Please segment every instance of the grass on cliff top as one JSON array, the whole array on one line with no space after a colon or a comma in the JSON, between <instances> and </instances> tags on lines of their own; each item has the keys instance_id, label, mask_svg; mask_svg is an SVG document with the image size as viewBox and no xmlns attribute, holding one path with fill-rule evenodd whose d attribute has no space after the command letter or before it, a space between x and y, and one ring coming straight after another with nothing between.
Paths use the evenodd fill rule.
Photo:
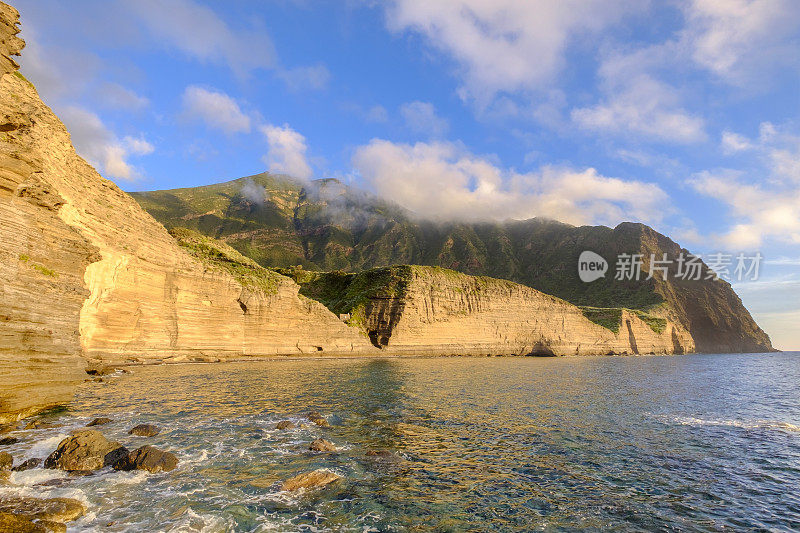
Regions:
<instances>
[{"instance_id":1,"label":"grass on cliff top","mask_svg":"<svg viewBox=\"0 0 800 533\"><path fill-rule=\"evenodd\" d=\"M246 257L226 244L186 228L172 228L169 232L184 249L197 259L208 265L223 269L233 276L240 283L246 287L259 289L266 294L275 294L282 282L283 276L275 271L262 267L252 260Z\"/></svg>"},{"instance_id":2,"label":"grass on cliff top","mask_svg":"<svg viewBox=\"0 0 800 533\"><path fill-rule=\"evenodd\" d=\"M617 334L621 325L623 308L603 308L583 306L580 308L585 317L591 321ZM640 310L625 309L635 314L643 321L657 334L661 334L666 329L667 323L666 319L661 318L650 315Z\"/></svg>"},{"instance_id":3,"label":"grass on cliff top","mask_svg":"<svg viewBox=\"0 0 800 533\"><path fill-rule=\"evenodd\" d=\"M398 298L404 295L413 277L414 267L405 265L372 269L358 273L347 273L342 271L322 272L307 271L301 268L277 269L279 273L291 278L301 286L300 294L320 302L335 314L351 314L347 324L365 330L366 306L372 298Z\"/></svg>"}]
</instances>

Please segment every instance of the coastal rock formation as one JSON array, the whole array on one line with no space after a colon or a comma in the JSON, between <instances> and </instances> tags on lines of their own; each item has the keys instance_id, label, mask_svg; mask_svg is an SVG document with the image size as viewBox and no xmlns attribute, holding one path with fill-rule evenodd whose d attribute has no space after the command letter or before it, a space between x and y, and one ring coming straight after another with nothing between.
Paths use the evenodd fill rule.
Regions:
<instances>
[{"instance_id":1,"label":"coastal rock formation","mask_svg":"<svg viewBox=\"0 0 800 533\"><path fill-rule=\"evenodd\" d=\"M210 198L191 190L135 195L153 214L170 226L170 233L130 196L102 177L74 151L68 131L19 72L15 58L24 44L17 36L18 12L0 1L0 423L69 401L86 368L96 376L112 371L115 364L157 362L214 361L278 355L509 355L550 355L682 353L697 349L729 351L770 349L769 342L727 284L715 282L692 288L656 279L649 286L616 288L570 281L564 269L574 273L573 250L620 241L621 250L658 250L678 246L637 226L585 229L527 221L518 227L425 227L409 220L402 210L385 202L366 210L334 179L311 187L265 175L279 190L260 206L235 193L245 182L221 183ZM306 264L362 270L376 265L409 262L435 264L522 281L529 286L433 268L405 267L354 274L279 272L263 267L294 265L298 253ZM247 257L229 245L179 226L217 227L222 238L255 256ZM330 208L346 215L345 227L330 217ZM311 421L323 427L329 423L318 415ZM232 224L223 213L242 215ZM264 222L279 220L279 232Z\"/></svg>"},{"instance_id":2,"label":"coastal rock formation","mask_svg":"<svg viewBox=\"0 0 800 533\"><path fill-rule=\"evenodd\" d=\"M363 331L375 346L390 354L473 355L588 355L615 354L620 355L689 353L695 349L692 337L680 324L658 315L661 311L655 308L649 314L626 309L580 308L560 299L512 282L483 277L475 277L436 267L398 266L371 270L357 274L294 272L303 286L302 292L325 303L333 312L350 314L349 323Z\"/></svg>"},{"instance_id":3,"label":"coastal rock formation","mask_svg":"<svg viewBox=\"0 0 800 533\"><path fill-rule=\"evenodd\" d=\"M269 290L243 285L229 271L191 256L128 195L104 178L74 152L67 129L39 98L34 87L16 71L17 64L11 56L20 52L23 42L16 37L18 13L0 2L0 46L2 73L0 88L0 421L19 418L47 407L68 402L75 387L83 379L87 358L105 363L138 360L204 360L259 355L322 353L346 354L373 351L368 341L318 303L298 296L298 286L281 276Z\"/></svg>"},{"instance_id":4,"label":"coastal rock formation","mask_svg":"<svg viewBox=\"0 0 800 533\"><path fill-rule=\"evenodd\" d=\"M685 249L646 225L626 222L612 228L601 226L575 226L545 219L496 222L435 222L421 220L397 205L348 186L332 178L306 182L266 173L214 185L182 189L132 193L142 206L168 228L188 227L218 238L266 267L288 268L299 265L308 270L359 272L378 267L405 264L438 266L469 274L510 280L560 298L576 305L644 310L660 304L662 311L691 334L698 352L760 352L772 350L769 337L759 328L728 282L708 279L684 281L678 278L676 259ZM578 257L587 249L603 256L610 266L610 275L590 283L581 282L577 273ZM642 276L637 280L617 280L613 274L619 254L642 254ZM671 261L668 277L658 272L647 280L651 254L660 260L665 252ZM263 187L265 201L255 203L245 191ZM709 269L703 264L703 279Z\"/></svg>"}]
</instances>

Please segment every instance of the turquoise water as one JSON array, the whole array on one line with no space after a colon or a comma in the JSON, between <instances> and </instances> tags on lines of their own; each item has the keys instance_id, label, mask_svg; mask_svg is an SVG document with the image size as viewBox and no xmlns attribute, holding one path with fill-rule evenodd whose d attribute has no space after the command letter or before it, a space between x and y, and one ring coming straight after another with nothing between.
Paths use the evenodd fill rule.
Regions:
<instances>
[{"instance_id":1,"label":"turquoise water","mask_svg":"<svg viewBox=\"0 0 800 533\"><path fill-rule=\"evenodd\" d=\"M37 469L12 475L17 487L1 489L28 494L79 497L88 503L92 513L70 526L73 531L409 531L648 530L714 531L731 529L800 530L800 354L782 354L607 358L484 358L308 360L134 368L134 373L83 386L69 410L56 419L63 427L17 432L25 440L9 448L19 458L47 455L70 430L99 415L116 420L100 430L131 448L145 442L174 451L182 461L176 471L163 474L102 472L74 479L59 472ZM328 468L345 479L324 489L298 494L280 492L280 481L315 468ZM274 430L275 422L288 418L300 423L311 409L321 412L332 427L309 426L288 431ZM163 433L151 439L131 437L125 431L143 421L163 426ZM315 437L324 437L342 448L339 454L316 454L305 451ZM375 459L364 455L370 449L390 449L392 457Z\"/></svg>"}]
</instances>

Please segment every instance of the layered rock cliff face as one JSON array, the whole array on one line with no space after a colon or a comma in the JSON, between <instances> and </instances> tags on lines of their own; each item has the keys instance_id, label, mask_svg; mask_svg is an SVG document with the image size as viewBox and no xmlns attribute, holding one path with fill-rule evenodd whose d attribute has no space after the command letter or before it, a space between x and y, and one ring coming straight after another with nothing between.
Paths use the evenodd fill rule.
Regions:
<instances>
[{"instance_id":1,"label":"layered rock cliff face","mask_svg":"<svg viewBox=\"0 0 800 533\"><path fill-rule=\"evenodd\" d=\"M409 264L440 266L473 275L482 275L511 280L579 305L628 308L644 310L660 305L694 337L699 352L758 352L772 350L769 337L760 329L727 282L704 280L683 282L675 278L675 265L666 280L658 272L652 280L614 280L614 265L619 254L643 254L645 274L651 252L659 259L665 252L674 261L683 249L678 244L643 224L624 223L614 228L599 226L576 227L550 220L535 219L497 223L435 223L416 219L400 207L330 179L307 183L276 175L262 174L224 183L194 188L133 193L140 204L167 227L188 227L222 240L266 267L284 267L302 265L305 269L359 271L382 266ZM606 277L591 283L582 283L577 274L578 257L583 250L591 250L606 258L612 271Z\"/></svg>"},{"instance_id":2,"label":"layered rock cliff face","mask_svg":"<svg viewBox=\"0 0 800 533\"><path fill-rule=\"evenodd\" d=\"M399 266L372 270L357 274L286 271L302 284L301 292L319 300L366 334L374 345L391 354L532 355L631 355L648 353L665 354L693 352L695 348L692 338L682 326L667 319L623 309L586 310L531 288L508 281L484 277L475 277L436 267ZM612 319L591 321L598 311L610 314Z\"/></svg>"},{"instance_id":3,"label":"layered rock cliff face","mask_svg":"<svg viewBox=\"0 0 800 533\"><path fill-rule=\"evenodd\" d=\"M17 11L0 2L0 64L4 70L0 84L0 348L0 420L68 401L75 385L82 379L87 358L108 361L139 359L223 358L252 355L319 353L358 353L376 350L363 335L344 324L319 303L298 296L298 285L280 275L269 291L257 286L244 286L230 272L191 256L128 195L104 178L74 152L67 130L18 71L11 55L19 52L24 43L16 37Z\"/></svg>"},{"instance_id":4,"label":"layered rock cliff face","mask_svg":"<svg viewBox=\"0 0 800 533\"><path fill-rule=\"evenodd\" d=\"M0 2L0 326L0 422L68 401L88 362L212 360L277 354L550 355L671 353L693 351L698 337L710 345L725 342L730 328L742 331L728 347L761 346L769 342L756 326L742 328L744 309L729 287L715 285L702 294L686 290L672 295L667 288L645 291L648 314L624 309L583 309L527 286L435 268L401 267L368 271L359 274L286 272L302 284L261 266L225 245L194 232L168 231L114 184L104 179L74 152L67 130L18 71L13 57L24 45L16 36L17 11ZM364 252L377 261L388 242L400 243L398 225L389 221L401 212L388 204L379 204L380 225L361 224L363 210L355 204L334 202L322 192L294 191L293 181L283 180L285 192L254 200L246 208L264 236L271 233L270 224L290 213L307 221L297 227L306 240L286 242L312 257L324 251L346 258L349 251L330 240L340 230L333 224L318 226L333 206L361 230L358 238L376 245ZM238 220L243 236L253 229L252 218ZM694 334L697 327L720 329L703 338ZM270 241L279 256L283 232ZM181 215L186 224L200 219Z\"/></svg>"}]
</instances>

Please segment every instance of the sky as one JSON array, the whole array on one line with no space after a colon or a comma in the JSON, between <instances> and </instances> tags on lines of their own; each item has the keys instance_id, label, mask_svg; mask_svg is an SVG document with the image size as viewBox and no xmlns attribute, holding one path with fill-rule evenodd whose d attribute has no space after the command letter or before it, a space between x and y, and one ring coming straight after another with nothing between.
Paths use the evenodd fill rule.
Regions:
<instances>
[{"instance_id":1,"label":"sky","mask_svg":"<svg viewBox=\"0 0 800 533\"><path fill-rule=\"evenodd\" d=\"M78 152L125 191L177 188L220 182L269 170L305 179L334 177L392 200L423 217L444 220L502 220L543 216L574 224L647 223L697 254L763 255L758 280L733 281L734 288L778 349L800 349L800 2L793 0L393 0L291 1L109 0L11 1L20 11L26 48L20 61L22 70L69 129Z\"/></svg>"}]
</instances>

